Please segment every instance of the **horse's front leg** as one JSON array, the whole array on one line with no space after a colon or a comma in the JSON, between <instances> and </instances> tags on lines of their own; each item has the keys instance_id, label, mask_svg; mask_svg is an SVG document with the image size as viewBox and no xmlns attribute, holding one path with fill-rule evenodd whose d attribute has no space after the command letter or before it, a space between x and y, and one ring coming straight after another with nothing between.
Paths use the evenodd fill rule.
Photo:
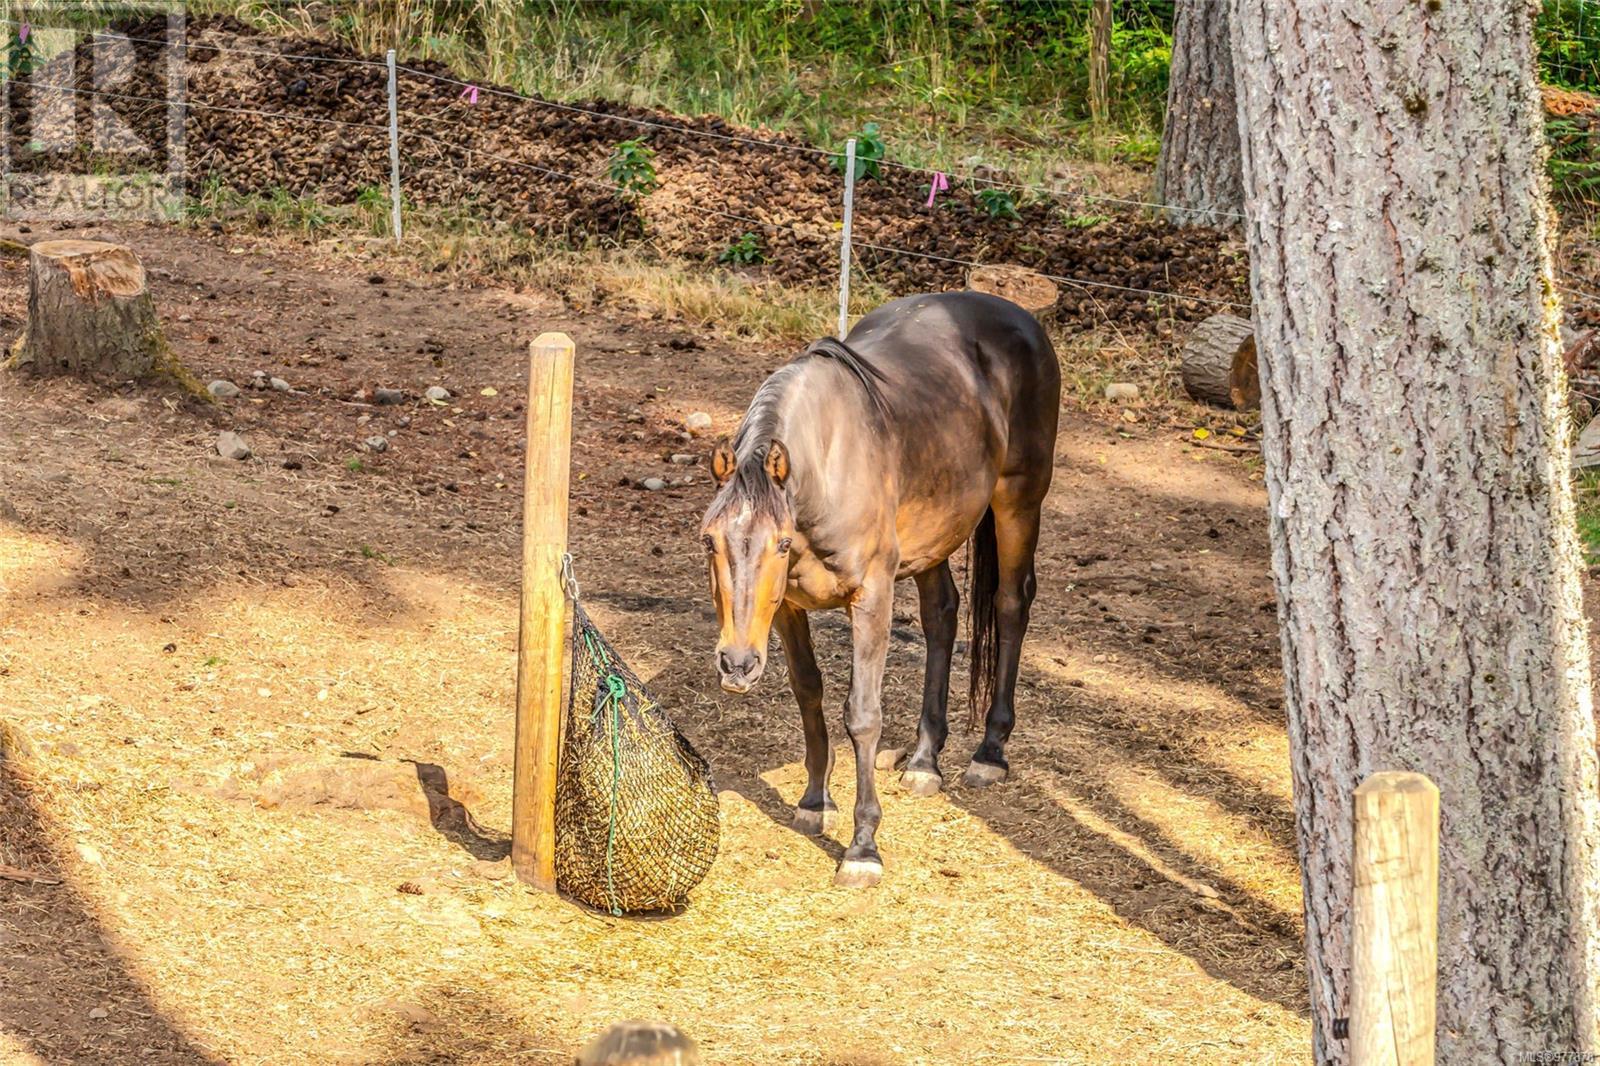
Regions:
<instances>
[{"instance_id":1,"label":"horse's front leg","mask_svg":"<svg viewBox=\"0 0 1600 1066\"><path fill-rule=\"evenodd\" d=\"M832 828L837 816L837 809L827 789L833 758L823 706L823 680L815 654L806 613L785 603L779 609L774 619L788 666L789 683L800 710L805 741L805 761L807 785L794 813L793 826L797 830L814 836Z\"/></svg>"},{"instance_id":2,"label":"horse's front leg","mask_svg":"<svg viewBox=\"0 0 1600 1066\"><path fill-rule=\"evenodd\" d=\"M881 692L892 617L893 569L868 579L848 608L852 631L852 668L850 689L845 709L845 726L854 748L857 784L853 835L836 874L835 884L844 887L866 887L879 883L883 866L874 838L882 814L875 779L875 760L882 731Z\"/></svg>"}]
</instances>

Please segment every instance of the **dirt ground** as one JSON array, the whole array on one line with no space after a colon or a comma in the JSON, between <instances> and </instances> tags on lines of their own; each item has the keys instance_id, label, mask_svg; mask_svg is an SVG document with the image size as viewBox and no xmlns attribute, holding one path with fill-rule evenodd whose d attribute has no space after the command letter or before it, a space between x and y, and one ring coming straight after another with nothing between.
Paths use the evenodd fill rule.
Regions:
<instances>
[{"instance_id":1,"label":"dirt ground","mask_svg":"<svg viewBox=\"0 0 1600 1066\"><path fill-rule=\"evenodd\" d=\"M729 432L760 379L791 353L713 336L640 311L577 314L543 294L465 287L391 264L381 251L316 249L194 230L127 227L73 233L126 240L145 259L177 352L203 379L277 375L295 390L251 389L210 409L172 392L6 377L0 387L0 715L9 728L0 765L0 1061L22 1063L561 1063L605 1024L637 1015L680 1023L714 1064L1303 1063L1308 1046L1287 769L1261 483L1239 456L1186 446L1184 426L1065 410L1008 784L920 799L885 784L882 886L858 893L831 887L840 834L814 842L787 828L802 782L800 729L780 664L744 699L721 693L709 661L714 635L695 530L711 489L704 465L674 465L684 416L702 409ZM724 819L723 852L684 914L662 920L614 920L523 889L506 876L525 343L542 330L565 330L578 341L572 542L589 609L715 767ZM886 697L888 743L909 739L920 695L921 641L909 587L895 628ZM848 644L842 617L817 624L831 704L842 699ZM0 330L14 336L25 310L25 265L0 259ZM241 431L256 455L239 463L214 455L217 431ZM839 731L838 802L852 801L848 745ZM959 768L976 738L956 730L946 765ZM406 404L373 406L375 386L406 389ZM444 408L414 399L432 383L456 394ZM684 483L653 493L634 486L649 475ZM381 455L361 442L394 431Z\"/></svg>"}]
</instances>

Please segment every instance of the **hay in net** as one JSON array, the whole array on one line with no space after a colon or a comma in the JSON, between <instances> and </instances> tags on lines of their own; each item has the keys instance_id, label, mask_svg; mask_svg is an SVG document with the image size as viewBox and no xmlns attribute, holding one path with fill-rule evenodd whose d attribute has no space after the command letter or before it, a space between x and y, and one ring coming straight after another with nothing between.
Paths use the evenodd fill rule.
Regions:
<instances>
[{"instance_id":1,"label":"hay in net","mask_svg":"<svg viewBox=\"0 0 1600 1066\"><path fill-rule=\"evenodd\" d=\"M720 832L719 812L709 767L590 620L580 604L574 601L570 702L557 783L555 865L559 887L585 904L617 914L681 909L690 890L702 880L715 860Z\"/></svg>"}]
</instances>

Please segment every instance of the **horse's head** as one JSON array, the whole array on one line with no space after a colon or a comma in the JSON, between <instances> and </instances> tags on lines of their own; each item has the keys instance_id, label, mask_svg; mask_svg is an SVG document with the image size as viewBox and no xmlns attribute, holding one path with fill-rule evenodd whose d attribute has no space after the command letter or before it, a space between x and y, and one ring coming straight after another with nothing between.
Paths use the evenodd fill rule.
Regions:
<instances>
[{"instance_id":1,"label":"horse's head","mask_svg":"<svg viewBox=\"0 0 1600 1066\"><path fill-rule=\"evenodd\" d=\"M772 440L742 467L727 441L719 443L712 458L712 471L720 486L703 522L702 537L707 555L711 590L720 628L716 660L722 687L729 692L746 693L764 673L771 624L784 596L787 583L790 545L795 533L792 508L784 485L789 475L789 456L780 441Z\"/></svg>"}]
</instances>

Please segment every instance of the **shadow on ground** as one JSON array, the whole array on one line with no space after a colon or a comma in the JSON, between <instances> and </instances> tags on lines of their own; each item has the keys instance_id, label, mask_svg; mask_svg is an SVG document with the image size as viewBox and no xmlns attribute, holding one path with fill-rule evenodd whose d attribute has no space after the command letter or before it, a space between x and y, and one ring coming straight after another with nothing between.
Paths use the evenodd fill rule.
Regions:
<instances>
[{"instance_id":1,"label":"shadow on ground","mask_svg":"<svg viewBox=\"0 0 1600 1066\"><path fill-rule=\"evenodd\" d=\"M221 1064L224 1060L203 1048L153 1002L148 990L132 972L88 900L68 881L34 786L21 766L0 747L0 861L56 883L0 881L0 942L4 969L0 976L0 1028L44 1063L97 1065L134 1061L162 1064Z\"/></svg>"}]
</instances>

